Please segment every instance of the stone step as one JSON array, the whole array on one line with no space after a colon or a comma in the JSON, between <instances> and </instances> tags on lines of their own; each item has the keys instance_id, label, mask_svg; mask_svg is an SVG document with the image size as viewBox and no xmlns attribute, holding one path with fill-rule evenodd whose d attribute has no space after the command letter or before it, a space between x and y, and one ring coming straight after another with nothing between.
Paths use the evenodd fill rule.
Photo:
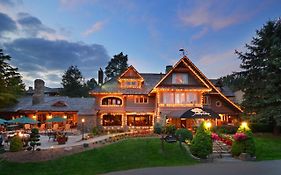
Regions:
<instances>
[{"instance_id":1,"label":"stone step","mask_svg":"<svg viewBox=\"0 0 281 175\"><path fill-rule=\"evenodd\" d=\"M217 153L213 153L212 156L214 158L223 158L232 157L232 155L228 153L219 154Z\"/></svg>"}]
</instances>

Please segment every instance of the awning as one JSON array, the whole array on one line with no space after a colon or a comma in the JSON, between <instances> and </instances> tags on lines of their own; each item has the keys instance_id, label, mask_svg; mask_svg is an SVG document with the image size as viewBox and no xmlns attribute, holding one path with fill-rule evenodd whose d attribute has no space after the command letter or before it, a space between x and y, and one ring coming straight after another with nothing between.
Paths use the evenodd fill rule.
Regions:
<instances>
[{"instance_id":1,"label":"awning","mask_svg":"<svg viewBox=\"0 0 281 175\"><path fill-rule=\"evenodd\" d=\"M188 110L179 117L182 118L208 118L213 119L220 118L220 116L212 110L211 109L205 108L195 107L197 108L193 108Z\"/></svg>"}]
</instances>

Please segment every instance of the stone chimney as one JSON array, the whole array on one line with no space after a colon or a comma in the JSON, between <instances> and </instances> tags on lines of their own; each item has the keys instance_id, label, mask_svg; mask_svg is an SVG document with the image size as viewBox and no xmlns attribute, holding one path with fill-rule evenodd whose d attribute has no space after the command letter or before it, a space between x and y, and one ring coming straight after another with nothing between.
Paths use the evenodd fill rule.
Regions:
<instances>
[{"instance_id":1,"label":"stone chimney","mask_svg":"<svg viewBox=\"0 0 281 175\"><path fill-rule=\"evenodd\" d=\"M44 102L44 96L45 82L41 79L36 79L34 82L34 93L32 99L32 104L34 105L39 104Z\"/></svg>"},{"instance_id":2,"label":"stone chimney","mask_svg":"<svg viewBox=\"0 0 281 175\"><path fill-rule=\"evenodd\" d=\"M103 80L104 74L102 69L100 68L98 72L98 83L99 85L103 84Z\"/></svg>"},{"instance_id":3,"label":"stone chimney","mask_svg":"<svg viewBox=\"0 0 281 175\"><path fill-rule=\"evenodd\" d=\"M174 67L171 65L167 65L166 68L165 72L166 74Z\"/></svg>"}]
</instances>

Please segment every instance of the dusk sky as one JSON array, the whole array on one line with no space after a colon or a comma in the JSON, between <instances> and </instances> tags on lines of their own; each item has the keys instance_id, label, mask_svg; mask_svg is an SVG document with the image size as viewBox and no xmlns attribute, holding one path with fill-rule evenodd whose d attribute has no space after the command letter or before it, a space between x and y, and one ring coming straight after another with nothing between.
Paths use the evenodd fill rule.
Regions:
<instances>
[{"instance_id":1,"label":"dusk sky","mask_svg":"<svg viewBox=\"0 0 281 175\"><path fill-rule=\"evenodd\" d=\"M281 0L266 0L262 1L254 0L242 0L224 1L220 0L208 1L170 0L0 0L0 46L6 54L12 56L12 65L18 67L27 86L33 86L33 80L37 78L44 79L48 87L60 87L61 77L64 71L71 65L77 65L86 79L96 76L99 67L105 68L112 55L122 52L128 55L129 64L134 66L139 72L147 72L158 73L166 71L164 66L174 64L182 57L178 49L184 48L188 51L187 55L200 70L209 78L216 78L239 70L240 61L234 53L235 48L240 51L245 51L244 43L249 43L257 30L270 19L274 20L281 16Z\"/></svg>"}]
</instances>

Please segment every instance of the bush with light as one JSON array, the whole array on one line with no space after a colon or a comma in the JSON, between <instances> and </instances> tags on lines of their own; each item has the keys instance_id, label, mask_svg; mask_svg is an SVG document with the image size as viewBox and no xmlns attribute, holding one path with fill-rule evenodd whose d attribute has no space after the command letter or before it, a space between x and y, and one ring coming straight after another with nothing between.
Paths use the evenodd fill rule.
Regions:
<instances>
[{"instance_id":1,"label":"bush with light","mask_svg":"<svg viewBox=\"0 0 281 175\"><path fill-rule=\"evenodd\" d=\"M247 153L251 155L251 156L255 156L255 150L256 152L254 137L253 139L253 134L251 130L248 126L246 122L242 122L235 135L234 136L234 142L233 142L231 151L233 156L238 156L242 153Z\"/></svg>"},{"instance_id":2,"label":"bush with light","mask_svg":"<svg viewBox=\"0 0 281 175\"><path fill-rule=\"evenodd\" d=\"M193 155L200 158L205 159L206 159L208 155L212 153L212 142L211 133L209 129L211 128L207 127L206 128L206 124L204 121L199 127L197 130L195 135L191 142L190 150ZM209 123L208 126L210 126Z\"/></svg>"}]
</instances>

